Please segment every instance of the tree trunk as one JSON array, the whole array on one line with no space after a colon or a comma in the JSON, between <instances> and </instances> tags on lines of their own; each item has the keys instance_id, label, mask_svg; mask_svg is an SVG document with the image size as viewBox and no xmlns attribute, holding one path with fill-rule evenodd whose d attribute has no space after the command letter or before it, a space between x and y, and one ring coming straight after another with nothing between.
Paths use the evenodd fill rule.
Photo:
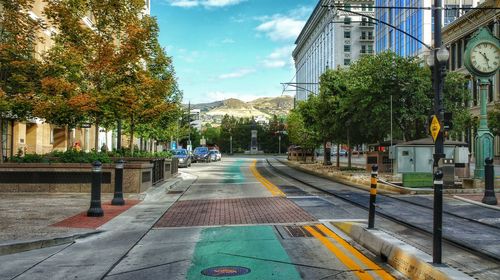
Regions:
<instances>
[{"instance_id":1,"label":"tree trunk","mask_svg":"<svg viewBox=\"0 0 500 280\"><path fill-rule=\"evenodd\" d=\"M3 124L3 120L4 119L0 118L0 163L3 163L4 161L3 152L4 154L3 143L3 129L4 131Z\"/></svg>"},{"instance_id":2,"label":"tree trunk","mask_svg":"<svg viewBox=\"0 0 500 280\"><path fill-rule=\"evenodd\" d=\"M327 148L327 142L329 141L325 141L324 144L324 156L323 165L332 165L331 160L331 145L330 143L330 147Z\"/></svg>"},{"instance_id":3,"label":"tree trunk","mask_svg":"<svg viewBox=\"0 0 500 280\"><path fill-rule=\"evenodd\" d=\"M347 147L348 163L348 168L350 169L352 167L351 162L351 156L352 152L351 154L350 137L350 128L348 128L347 131Z\"/></svg>"},{"instance_id":4,"label":"tree trunk","mask_svg":"<svg viewBox=\"0 0 500 280\"><path fill-rule=\"evenodd\" d=\"M119 119L117 125L117 147L116 147L118 151L120 151L122 147L122 121L123 120Z\"/></svg>"},{"instance_id":5,"label":"tree trunk","mask_svg":"<svg viewBox=\"0 0 500 280\"><path fill-rule=\"evenodd\" d=\"M95 138L94 136L95 140L94 149L97 153L99 150L99 121L100 120L96 119L95 126Z\"/></svg>"},{"instance_id":6,"label":"tree trunk","mask_svg":"<svg viewBox=\"0 0 500 280\"><path fill-rule=\"evenodd\" d=\"M131 119L130 130L130 138L129 143L131 154L133 157L134 151L134 122L134 118L132 115Z\"/></svg>"},{"instance_id":7,"label":"tree trunk","mask_svg":"<svg viewBox=\"0 0 500 280\"><path fill-rule=\"evenodd\" d=\"M340 145L338 142L337 147L337 153L336 164L337 168L341 169L340 168Z\"/></svg>"}]
</instances>

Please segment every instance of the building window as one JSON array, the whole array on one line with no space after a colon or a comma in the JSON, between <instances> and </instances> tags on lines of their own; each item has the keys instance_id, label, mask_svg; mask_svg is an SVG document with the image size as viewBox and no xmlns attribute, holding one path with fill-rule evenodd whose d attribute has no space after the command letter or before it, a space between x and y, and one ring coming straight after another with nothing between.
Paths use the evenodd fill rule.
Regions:
<instances>
[{"instance_id":1,"label":"building window","mask_svg":"<svg viewBox=\"0 0 500 280\"><path fill-rule=\"evenodd\" d=\"M350 11L351 9L351 5L349 4L345 4L344 7L345 10Z\"/></svg>"},{"instance_id":2,"label":"building window","mask_svg":"<svg viewBox=\"0 0 500 280\"><path fill-rule=\"evenodd\" d=\"M351 18L349 17L345 17L344 20L344 24L346 25L350 25L351 23Z\"/></svg>"},{"instance_id":3,"label":"building window","mask_svg":"<svg viewBox=\"0 0 500 280\"><path fill-rule=\"evenodd\" d=\"M344 38L351 38L351 32L349 31L344 31Z\"/></svg>"},{"instance_id":4,"label":"building window","mask_svg":"<svg viewBox=\"0 0 500 280\"><path fill-rule=\"evenodd\" d=\"M351 46L349 45L344 45L344 52L350 52L351 50Z\"/></svg>"},{"instance_id":5,"label":"building window","mask_svg":"<svg viewBox=\"0 0 500 280\"><path fill-rule=\"evenodd\" d=\"M344 65L350 65L351 60L349 59L344 59Z\"/></svg>"},{"instance_id":6,"label":"building window","mask_svg":"<svg viewBox=\"0 0 500 280\"><path fill-rule=\"evenodd\" d=\"M444 24L446 25L452 22L457 18L458 18L458 11L459 6L457 5L445 5L445 8L449 8L445 10L445 15Z\"/></svg>"},{"instance_id":7,"label":"building window","mask_svg":"<svg viewBox=\"0 0 500 280\"><path fill-rule=\"evenodd\" d=\"M362 45L361 48L361 53L364 54L365 54L367 50L366 45Z\"/></svg>"}]
</instances>

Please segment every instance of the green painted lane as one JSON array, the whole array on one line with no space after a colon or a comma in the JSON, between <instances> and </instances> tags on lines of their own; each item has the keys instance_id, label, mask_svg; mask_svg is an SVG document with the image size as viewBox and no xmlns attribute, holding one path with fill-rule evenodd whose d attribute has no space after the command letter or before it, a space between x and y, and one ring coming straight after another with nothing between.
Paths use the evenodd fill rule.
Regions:
<instances>
[{"instance_id":1,"label":"green painted lane","mask_svg":"<svg viewBox=\"0 0 500 280\"><path fill-rule=\"evenodd\" d=\"M290 280L301 279L299 274L286 252L277 238L272 226L245 226L243 227L226 227L210 228L204 229L201 233L200 240L196 245L191 266L189 270L187 279L254 279L258 280L267 279L283 279ZM248 268L252 271L246 275L227 277L213 277L202 275L201 272L206 269L219 266L239 266Z\"/></svg>"},{"instance_id":2,"label":"green painted lane","mask_svg":"<svg viewBox=\"0 0 500 280\"><path fill-rule=\"evenodd\" d=\"M225 179L224 177L223 183L227 184L236 183L242 183L246 180L241 170L241 167L243 163L242 159L235 162L235 163L224 170L224 173L230 175L225 175Z\"/></svg>"}]
</instances>

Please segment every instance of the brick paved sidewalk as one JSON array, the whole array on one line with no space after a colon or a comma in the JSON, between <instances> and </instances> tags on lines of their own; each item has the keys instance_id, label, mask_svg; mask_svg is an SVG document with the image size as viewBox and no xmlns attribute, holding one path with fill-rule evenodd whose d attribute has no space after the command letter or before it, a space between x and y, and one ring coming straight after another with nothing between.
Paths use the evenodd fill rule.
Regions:
<instances>
[{"instance_id":1,"label":"brick paved sidewalk","mask_svg":"<svg viewBox=\"0 0 500 280\"><path fill-rule=\"evenodd\" d=\"M0 198L0 243L34 240L39 239L49 239L94 231L91 229L56 227L51 225L88 210L90 203L90 194L85 194L75 193L71 194L23 193L1 193ZM103 204L112 200L112 194L103 194L102 199ZM125 199L137 199L138 195L134 195Z\"/></svg>"}]
</instances>

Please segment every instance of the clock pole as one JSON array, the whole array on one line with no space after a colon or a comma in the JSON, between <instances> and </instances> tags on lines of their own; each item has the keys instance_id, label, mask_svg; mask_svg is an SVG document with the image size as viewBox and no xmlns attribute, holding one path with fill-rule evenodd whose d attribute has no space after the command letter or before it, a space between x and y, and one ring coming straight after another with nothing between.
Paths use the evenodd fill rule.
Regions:
<instances>
[{"instance_id":1,"label":"clock pole","mask_svg":"<svg viewBox=\"0 0 500 280\"><path fill-rule=\"evenodd\" d=\"M474 174L475 178L484 179L485 171L485 159L489 157L493 159L493 152L494 136L490 131L488 127L487 120L487 104L489 79L485 78L479 78L480 92L480 104L481 108L480 113L480 122L476 138L475 161L476 166L475 167Z\"/></svg>"},{"instance_id":2,"label":"clock pole","mask_svg":"<svg viewBox=\"0 0 500 280\"><path fill-rule=\"evenodd\" d=\"M487 107L488 87L490 84L489 79L495 75L499 69L500 59L500 40L494 36L487 27L481 27L472 37L467 44L464 58L464 65L474 78L478 81L480 89L480 122L475 141L474 155L475 159L475 163L474 178L483 180L485 176L485 159L489 157L493 158L494 154L493 150L494 138L488 127L487 120Z\"/></svg>"}]
</instances>

